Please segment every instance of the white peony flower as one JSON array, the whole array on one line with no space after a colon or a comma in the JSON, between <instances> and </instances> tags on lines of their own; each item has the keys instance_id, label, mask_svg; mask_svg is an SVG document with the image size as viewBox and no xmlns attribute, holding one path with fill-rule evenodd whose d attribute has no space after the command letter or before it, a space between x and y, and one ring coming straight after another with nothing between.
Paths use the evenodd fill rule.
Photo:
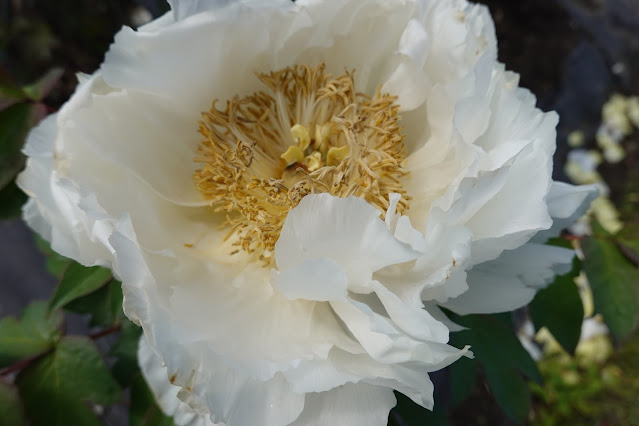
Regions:
<instances>
[{"instance_id":1,"label":"white peony flower","mask_svg":"<svg viewBox=\"0 0 639 426\"><path fill-rule=\"evenodd\" d=\"M442 305L459 313L508 311L530 302L536 290L569 267L573 252L542 244L581 214L596 190L551 181L557 115L536 110L534 96L518 86L518 77L498 64L493 24L486 8L459 0L209 1L172 1L173 11L135 31L125 27L118 33L99 71L82 77L76 92L57 114L48 118L30 134L25 150L30 159L18 183L32 197L24 209L24 219L60 253L84 264L110 266L123 283L125 313L145 330L139 361L163 408L182 424L276 425L385 425L396 389L427 409L433 406L433 386L427 374L471 353L447 345L449 329L456 329L437 308Z\"/></svg>"}]
</instances>

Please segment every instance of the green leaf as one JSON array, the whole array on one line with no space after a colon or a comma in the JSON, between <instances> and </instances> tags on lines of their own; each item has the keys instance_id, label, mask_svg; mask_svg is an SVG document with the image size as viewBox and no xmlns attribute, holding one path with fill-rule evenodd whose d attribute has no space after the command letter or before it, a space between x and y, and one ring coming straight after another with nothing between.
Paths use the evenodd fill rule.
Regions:
<instances>
[{"instance_id":1,"label":"green leaf","mask_svg":"<svg viewBox=\"0 0 639 426\"><path fill-rule=\"evenodd\" d=\"M62 307L74 300L95 291L108 283L112 278L111 272L107 269L99 266L91 267L85 267L76 262L72 262L65 271L61 281L58 286L50 302L50 309L54 310Z\"/></svg>"},{"instance_id":2,"label":"green leaf","mask_svg":"<svg viewBox=\"0 0 639 426\"><path fill-rule=\"evenodd\" d=\"M118 340L111 348L109 355L117 358L112 368L113 375L122 387L129 387L137 371L139 370L137 356L139 340L142 333L142 328L128 320L124 318L122 326L122 331Z\"/></svg>"},{"instance_id":3,"label":"green leaf","mask_svg":"<svg viewBox=\"0 0 639 426\"><path fill-rule=\"evenodd\" d=\"M529 387L515 369L502 366L492 363L484 364L484 371L492 392L497 402L507 415L513 420L519 424L526 424L531 407L531 399Z\"/></svg>"},{"instance_id":4,"label":"green leaf","mask_svg":"<svg viewBox=\"0 0 639 426\"><path fill-rule=\"evenodd\" d=\"M27 96L23 90L13 79L6 70L5 68L0 65L0 111L11 105L24 100Z\"/></svg>"},{"instance_id":5,"label":"green leaf","mask_svg":"<svg viewBox=\"0 0 639 426\"><path fill-rule=\"evenodd\" d=\"M622 230L616 235L617 241L625 256L637 266L639 266L639 223L636 222L631 224L626 224Z\"/></svg>"},{"instance_id":6,"label":"green leaf","mask_svg":"<svg viewBox=\"0 0 639 426\"><path fill-rule=\"evenodd\" d=\"M441 426L450 426L444 405L436 401L433 411L426 409L412 401L410 398L398 392L394 392L397 400L397 405L393 408L389 417L389 426L407 426L418 425Z\"/></svg>"},{"instance_id":7,"label":"green leaf","mask_svg":"<svg viewBox=\"0 0 639 426\"><path fill-rule=\"evenodd\" d=\"M555 238L550 238L546 243L546 245L548 245L565 248L572 249L573 249L573 247L571 241L565 238L559 237L553 237Z\"/></svg>"},{"instance_id":8,"label":"green leaf","mask_svg":"<svg viewBox=\"0 0 639 426\"><path fill-rule=\"evenodd\" d=\"M606 323L615 337L622 340L628 337L636 325L639 313L639 272L621 252L610 237L595 237L583 239L582 248L585 256L584 269L592 290L595 310L603 315Z\"/></svg>"},{"instance_id":9,"label":"green leaf","mask_svg":"<svg viewBox=\"0 0 639 426\"><path fill-rule=\"evenodd\" d=\"M22 426L25 424L24 419L24 414L21 400L15 387L1 380L0 381L0 426Z\"/></svg>"},{"instance_id":10,"label":"green leaf","mask_svg":"<svg viewBox=\"0 0 639 426\"><path fill-rule=\"evenodd\" d=\"M509 325L505 323L503 313L493 315L480 315L452 316L453 321L470 329L455 333L455 339L470 345L473 352L478 360L484 365L489 364L509 367L520 370L529 378L539 383L543 380L535 362L521 344L515 333Z\"/></svg>"},{"instance_id":11,"label":"green leaf","mask_svg":"<svg viewBox=\"0 0 639 426\"><path fill-rule=\"evenodd\" d=\"M0 190L0 219L11 219L19 217L21 214L21 207L26 202L27 198L26 194L21 191L13 181Z\"/></svg>"},{"instance_id":12,"label":"green leaf","mask_svg":"<svg viewBox=\"0 0 639 426\"><path fill-rule=\"evenodd\" d=\"M62 313L56 312L48 313L46 302L35 302L26 308L20 321L12 317L6 317L0 320L0 368L21 360L33 357L49 350L61 336L60 328L63 320Z\"/></svg>"},{"instance_id":13,"label":"green leaf","mask_svg":"<svg viewBox=\"0 0 639 426\"><path fill-rule=\"evenodd\" d=\"M24 158L21 152L27 134L33 123L36 110L35 105L24 103L19 103L0 111L0 189L3 188L11 182L22 167L24 163Z\"/></svg>"},{"instance_id":14,"label":"green leaf","mask_svg":"<svg viewBox=\"0 0 639 426\"><path fill-rule=\"evenodd\" d=\"M48 272L56 278L61 279L65 271L73 261L70 259L60 255L51 249L49 243L37 234L34 234L37 247L46 257L45 266Z\"/></svg>"},{"instance_id":15,"label":"green leaf","mask_svg":"<svg viewBox=\"0 0 639 426\"><path fill-rule=\"evenodd\" d=\"M119 322L124 316L122 309L123 295L120 281L115 280L111 280L108 284L86 295L73 300L66 305L64 309L81 314L91 314L90 326L111 326Z\"/></svg>"},{"instance_id":16,"label":"green leaf","mask_svg":"<svg viewBox=\"0 0 639 426\"><path fill-rule=\"evenodd\" d=\"M25 406L25 412L33 426L101 425L88 404L92 403L107 405L117 402L121 395L120 388L111 375L99 352L92 341L86 337L72 336L62 338L55 350L35 362L18 375L16 382Z\"/></svg>"},{"instance_id":17,"label":"green leaf","mask_svg":"<svg viewBox=\"0 0 639 426\"><path fill-rule=\"evenodd\" d=\"M157 405L154 397L141 373L138 373L134 378L131 388L131 403L129 415L130 426L172 426L173 422L171 418L165 415Z\"/></svg>"},{"instance_id":18,"label":"green leaf","mask_svg":"<svg viewBox=\"0 0 639 426\"><path fill-rule=\"evenodd\" d=\"M62 68L54 68L50 70L42 77L32 84L22 88L25 94L33 101L41 101L50 92L60 79L64 72Z\"/></svg>"},{"instance_id":19,"label":"green leaf","mask_svg":"<svg viewBox=\"0 0 639 426\"><path fill-rule=\"evenodd\" d=\"M521 424L525 423L530 405L530 397L528 387L520 376L519 371L537 382L541 383L542 379L536 364L520 343L512 329L505 321L508 318L504 315L473 315L461 316L450 314L451 319L455 322L470 329L454 333L451 338L458 346L460 342L470 345L476 359L482 366L491 389L497 402L511 419Z\"/></svg>"},{"instance_id":20,"label":"green leaf","mask_svg":"<svg viewBox=\"0 0 639 426\"><path fill-rule=\"evenodd\" d=\"M470 395L475 387L477 380L477 361L463 357L449 366L451 389L451 403L454 408L464 402Z\"/></svg>"},{"instance_id":21,"label":"green leaf","mask_svg":"<svg viewBox=\"0 0 639 426\"><path fill-rule=\"evenodd\" d=\"M530 311L535 328L547 327L548 329L567 352L573 354L579 341L584 312L578 289L574 282L574 278L578 275L580 268L578 258L573 259L573 267L571 272L556 278L553 284L545 289L539 291L530 305Z\"/></svg>"}]
</instances>

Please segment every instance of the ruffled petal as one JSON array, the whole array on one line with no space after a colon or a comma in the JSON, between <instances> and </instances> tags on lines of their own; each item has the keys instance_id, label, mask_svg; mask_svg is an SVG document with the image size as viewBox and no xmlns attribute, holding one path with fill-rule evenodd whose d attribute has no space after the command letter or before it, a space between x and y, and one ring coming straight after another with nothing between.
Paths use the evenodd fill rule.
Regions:
<instances>
[{"instance_id":1,"label":"ruffled petal","mask_svg":"<svg viewBox=\"0 0 639 426\"><path fill-rule=\"evenodd\" d=\"M553 218L553 223L550 229L537 233L532 241L543 243L548 239L559 235L561 231L575 222L579 217L583 216L593 200L600 194L597 185L589 185L577 186L571 185L561 182L553 182L549 192L547 200L549 213Z\"/></svg>"},{"instance_id":2,"label":"ruffled petal","mask_svg":"<svg viewBox=\"0 0 639 426\"><path fill-rule=\"evenodd\" d=\"M306 394L305 407L299 418L290 426L323 426L327 425L336 426L382 426L387 424L389 411L396 405L395 395L389 388L361 383L344 385L327 392Z\"/></svg>"},{"instance_id":3,"label":"ruffled petal","mask_svg":"<svg viewBox=\"0 0 639 426\"><path fill-rule=\"evenodd\" d=\"M93 265L110 266L112 258L111 249L108 243L109 229L95 218L104 218L103 212L99 207L83 210L79 205L81 197L79 190L74 182L59 175L55 170L53 146L57 135L57 122L58 116L54 114L45 119L29 134L24 150L28 157L26 169L17 177L17 184L30 198L23 208L23 216L26 222L45 239L50 241L52 249L65 256L72 258L85 265ZM109 218L106 222L113 222Z\"/></svg>"},{"instance_id":4,"label":"ruffled petal","mask_svg":"<svg viewBox=\"0 0 639 426\"><path fill-rule=\"evenodd\" d=\"M105 87L101 75L95 74L76 93L74 103L68 104L60 111L57 149L60 155L58 168L64 174L74 174L75 158L84 158L88 149L102 161L111 163L115 167L124 169L151 187L156 193L177 204L198 206L208 204L193 184L193 173L200 166L193 161L201 138L197 133L197 116L184 116L176 111L170 100L127 90L115 90ZM67 171L65 164L72 169Z\"/></svg>"},{"instance_id":5,"label":"ruffled petal","mask_svg":"<svg viewBox=\"0 0 639 426\"><path fill-rule=\"evenodd\" d=\"M302 199L298 206L291 211L287 216L279 238L275 246L275 259L279 270L283 273L309 259L331 259L342 267L349 279L349 290L365 289L374 272L389 265L407 262L415 259L418 254L408 246L394 238L383 221L379 218L380 212L362 199L354 197L340 198L326 194L309 194Z\"/></svg>"},{"instance_id":6,"label":"ruffled petal","mask_svg":"<svg viewBox=\"0 0 639 426\"><path fill-rule=\"evenodd\" d=\"M327 258L320 258L306 260L280 274L274 271L271 277L271 281L282 293L287 299L303 299L317 301L327 301L344 298L347 294L348 278L344 270L338 263L331 259Z\"/></svg>"},{"instance_id":7,"label":"ruffled petal","mask_svg":"<svg viewBox=\"0 0 639 426\"><path fill-rule=\"evenodd\" d=\"M489 313L511 311L527 304L532 300L537 290L544 287L553 280L556 275L565 274L570 270L575 251L563 248L532 243L528 243L514 250L505 251L498 259L478 265L468 272L468 280L469 290L458 297L447 301L441 305L461 315L473 313Z\"/></svg>"},{"instance_id":8,"label":"ruffled petal","mask_svg":"<svg viewBox=\"0 0 639 426\"><path fill-rule=\"evenodd\" d=\"M153 351L146 338L142 336L139 343L138 356L138 360L142 373L162 411L167 415L172 417L177 426L216 426L211 420L208 411L203 412L199 412L193 409L178 398L179 387L171 384L168 377L166 366L163 366L161 359ZM217 426L224 426L221 422Z\"/></svg>"},{"instance_id":9,"label":"ruffled petal","mask_svg":"<svg viewBox=\"0 0 639 426\"><path fill-rule=\"evenodd\" d=\"M433 340L429 342L422 341L412 338L402 331L388 318L373 310L374 303L364 303L349 297L346 302L336 301L331 302L331 306L336 313L366 351L374 360L385 363L393 363L416 362L422 363L426 370L434 366L440 368L451 363L466 352ZM373 296L369 295L362 298L365 300Z\"/></svg>"}]
</instances>

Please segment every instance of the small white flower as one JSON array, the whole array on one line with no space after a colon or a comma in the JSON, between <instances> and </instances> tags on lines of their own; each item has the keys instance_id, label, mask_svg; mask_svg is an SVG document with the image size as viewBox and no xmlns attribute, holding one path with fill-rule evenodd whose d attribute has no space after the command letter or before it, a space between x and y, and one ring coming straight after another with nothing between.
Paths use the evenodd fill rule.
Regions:
<instances>
[{"instance_id":1,"label":"small white flower","mask_svg":"<svg viewBox=\"0 0 639 426\"><path fill-rule=\"evenodd\" d=\"M596 191L551 181L557 115L536 110L534 95L517 87L519 78L497 62L493 23L486 8L460 0L286 1L172 1L173 11L137 30L121 29L98 72L82 80L70 102L31 133L25 151L30 158L18 184L32 197L24 209L25 220L61 253L85 264L110 266L123 282L125 313L145 329L139 359L156 395L176 395L185 405L159 400L164 409L189 424L212 421L235 425L383 425L395 401L393 389L431 409L433 386L427 375L470 353L447 345L450 323L437 306L444 306L459 313L508 311L530 302L536 290L570 267L572 251L542 245L581 214Z\"/></svg>"}]
</instances>

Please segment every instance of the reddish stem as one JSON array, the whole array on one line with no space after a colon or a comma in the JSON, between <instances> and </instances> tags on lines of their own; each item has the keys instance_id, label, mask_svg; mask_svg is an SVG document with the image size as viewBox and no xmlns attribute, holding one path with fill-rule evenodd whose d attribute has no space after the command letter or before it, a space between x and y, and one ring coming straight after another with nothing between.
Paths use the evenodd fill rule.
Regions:
<instances>
[{"instance_id":1,"label":"reddish stem","mask_svg":"<svg viewBox=\"0 0 639 426\"><path fill-rule=\"evenodd\" d=\"M0 377L9 375L14 372L22 369L28 366L37 359L42 356L52 351L50 350L45 352L34 357L19 361L5 368L4 370L0 371Z\"/></svg>"},{"instance_id":2,"label":"reddish stem","mask_svg":"<svg viewBox=\"0 0 639 426\"><path fill-rule=\"evenodd\" d=\"M121 324L117 324L110 327L95 333L89 335L88 337L93 340L96 340L105 336L112 334L121 330Z\"/></svg>"},{"instance_id":3,"label":"reddish stem","mask_svg":"<svg viewBox=\"0 0 639 426\"><path fill-rule=\"evenodd\" d=\"M25 359L17 362L11 365L0 371L0 377L6 376L16 371L22 370L27 367L35 361L41 357L51 352L53 348L30 358ZM121 325L117 324L110 327L92 334L88 336L91 340L96 340L108 335L112 334L121 330Z\"/></svg>"}]
</instances>

